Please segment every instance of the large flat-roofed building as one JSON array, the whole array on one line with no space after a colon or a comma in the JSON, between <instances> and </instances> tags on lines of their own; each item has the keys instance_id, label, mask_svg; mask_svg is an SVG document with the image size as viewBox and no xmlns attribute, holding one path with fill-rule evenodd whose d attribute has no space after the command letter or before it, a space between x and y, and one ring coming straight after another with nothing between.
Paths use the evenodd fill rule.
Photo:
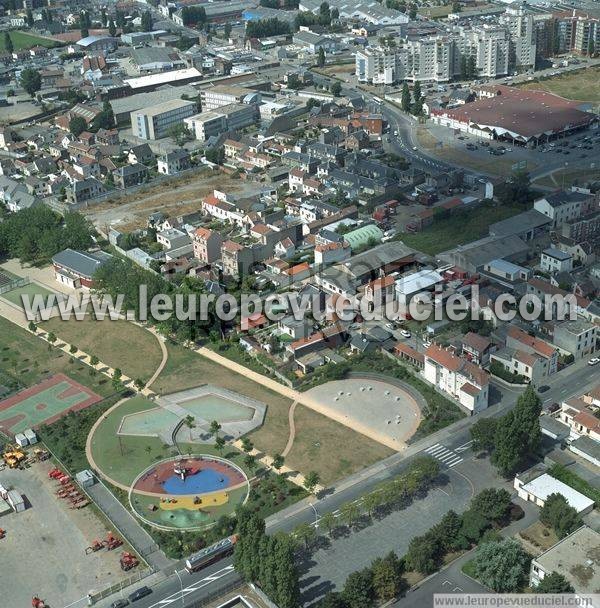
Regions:
<instances>
[{"instance_id":1,"label":"large flat-roofed building","mask_svg":"<svg viewBox=\"0 0 600 608\"><path fill-rule=\"evenodd\" d=\"M595 114L581 110L581 102L571 101L545 91L526 90L501 85L480 90L482 97L478 100L456 108L431 108L431 117L433 122L447 127L471 133L482 138L509 141L515 144L535 146L563 135L587 128L599 120Z\"/></svg>"},{"instance_id":2,"label":"large flat-roofed building","mask_svg":"<svg viewBox=\"0 0 600 608\"><path fill-rule=\"evenodd\" d=\"M587 526L583 526L560 541L539 556L533 559L531 563L530 580L531 587L536 588L544 578L555 572L566 578L577 594L594 594L600 587L600 534Z\"/></svg>"},{"instance_id":3,"label":"large flat-roofed building","mask_svg":"<svg viewBox=\"0 0 600 608\"><path fill-rule=\"evenodd\" d=\"M185 124L193 134L197 140L205 141L211 137L220 135L229 131L233 131L253 125L258 121L259 115L258 106L255 104L232 104L218 108L218 110L202 112L189 117L184 120Z\"/></svg>"},{"instance_id":4,"label":"large flat-roofed building","mask_svg":"<svg viewBox=\"0 0 600 608\"><path fill-rule=\"evenodd\" d=\"M193 115L196 111L197 107L195 102L178 99L174 99L155 106L141 109L131 113L131 122L133 135L142 139L151 140L159 139L168 135L170 129L175 126L183 123L185 119Z\"/></svg>"},{"instance_id":5,"label":"large flat-roofed building","mask_svg":"<svg viewBox=\"0 0 600 608\"><path fill-rule=\"evenodd\" d=\"M261 99L260 93L252 89L237 86L225 85L216 85L212 87L200 90L200 99L202 110L205 111L217 109L231 104L252 103L260 103Z\"/></svg>"}]
</instances>

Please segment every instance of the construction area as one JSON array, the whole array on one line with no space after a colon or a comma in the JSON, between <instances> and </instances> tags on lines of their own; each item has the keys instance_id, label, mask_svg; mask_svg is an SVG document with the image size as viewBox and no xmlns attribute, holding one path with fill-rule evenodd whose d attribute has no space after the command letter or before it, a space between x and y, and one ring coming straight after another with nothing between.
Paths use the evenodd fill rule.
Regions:
<instances>
[{"instance_id":1,"label":"construction area","mask_svg":"<svg viewBox=\"0 0 600 608\"><path fill-rule=\"evenodd\" d=\"M13 606L59 607L86 600L88 593L104 588L127 578L141 566L129 546L96 515L79 483L51 463L45 450L37 446L27 449L12 445L4 447L0 470L0 497L7 496L0 500L0 572L10 572L11 576L2 578L2 596L11 600Z\"/></svg>"}]
</instances>

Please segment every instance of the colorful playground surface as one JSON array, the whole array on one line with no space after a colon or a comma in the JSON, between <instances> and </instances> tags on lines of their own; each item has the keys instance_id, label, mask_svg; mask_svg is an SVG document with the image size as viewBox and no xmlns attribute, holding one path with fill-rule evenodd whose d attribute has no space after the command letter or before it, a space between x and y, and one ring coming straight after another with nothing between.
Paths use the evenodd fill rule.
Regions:
<instances>
[{"instance_id":1,"label":"colorful playground surface","mask_svg":"<svg viewBox=\"0 0 600 608\"><path fill-rule=\"evenodd\" d=\"M238 505L246 499L249 486L248 479L242 470L230 461L210 455L192 456L171 458L153 465L140 474L131 486L129 497L133 511L148 524L171 529L185 529L206 527L212 524L219 516L232 513Z\"/></svg>"},{"instance_id":2,"label":"colorful playground surface","mask_svg":"<svg viewBox=\"0 0 600 608\"><path fill-rule=\"evenodd\" d=\"M55 421L69 411L75 411L83 409L102 400L102 398L89 389L63 374L57 374L37 384L21 391L0 402L0 428L12 434L19 433L28 428L34 428L42 424L47 424Z\"/></svg>"}]
</instances>

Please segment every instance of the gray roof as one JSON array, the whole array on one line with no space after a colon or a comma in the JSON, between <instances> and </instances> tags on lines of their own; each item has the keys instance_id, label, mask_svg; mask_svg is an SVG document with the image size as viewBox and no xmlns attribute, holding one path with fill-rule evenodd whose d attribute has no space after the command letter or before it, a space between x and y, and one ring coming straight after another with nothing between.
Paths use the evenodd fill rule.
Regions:
<instances>
[{"instance_id":1,"label":"gray roof","mask_svg":"<svg viewBox=\"0 0 600 608\"><path fill-rule=\"evenodd\" d=\"M580 201L584 201L590 198L591 194L574 191L568 191L560 190L543 197L552 207L559 207L565 204Z\"/></svg>"},{"instance_id":2,"label":"gray roof","mask_svg":"<svg viewBox=\"0 0 600 608\"><path fill-rule=\"evenodd\" d=\"M571 255L559 249L552 247L550 247L544 250L543 249L543 254L556 259L560 261L565 261L571 259Z\"/></svg>"},{"instance_id":3,"label":"gray roof","mask_svg":"<svg viewBox=\"0 0 600 608\"><path fill-rule=\"evenodd\" d=\"M552 220L545 215L534 209L532 209L509 218L490 225L489 230L489 234L493 236L504 236L521 234L535 228L539 228L545 225L551 224Z\"/></svg>"},{"instance_id":4,"label":"gray roof","mask_svg":"<svg viewBox=\"0 0 600 608\"><path fill-rule=\"evenodd\" d=\"M581 436L572 442L571 446L588 455L594 459L600 462L600 443L590 438L585 436Z\"/></svg>"},{"instance_id":5,"label":"gray roof","mask_svg":"<svg viewBox=\"0 0 600 608\"><path fill-rule=\"evenodd\" d=\"M183 63L175 49L167 47L141 47L131 50L132 60L139 66L154 63Z\"/></svg>"},{"instance_id":6,"label":"gray roof","mask_svg":"<svg viewBox=\"0 0 600 608\"><path fill-rule=\"evenodd\" d=\"M471 265L476 268L480 268L487 263L497 259L503 259L517 255L525 255L529 249L527 245L520 237L513 235L509 235L505 237L498 237L490 236L468 244L459 246L451 250L439 254L440 260L449 259L454 263L463 267L467 265Z\"/></svg>"},{"instance_id":7,"label":"gray roof","mask_svg":"<svg viewBox=\"0 0 600 608\"><path fill-rule=\"evenodd\" d=\"M91 253L78 251L67 248L53 256L52 260L54 264L58 265L80 276L87 278L92 278L98 268L112 258L110 254L100 251Z\"/></svg>"},{"instance_id":8,"label":"gray roof","mask_svg":"<svg viewBox=\"0 0 600 608\"><path fill-rule=\"evenodd\" d=\"M387 265L398 261L403 258L415 253L415 250L405 245L400 241L392 241L374 247L367 251L358 255L354 256L349 260L339 265L349 274L359 277L383 267Z\"/></svg>"}]
</instances>

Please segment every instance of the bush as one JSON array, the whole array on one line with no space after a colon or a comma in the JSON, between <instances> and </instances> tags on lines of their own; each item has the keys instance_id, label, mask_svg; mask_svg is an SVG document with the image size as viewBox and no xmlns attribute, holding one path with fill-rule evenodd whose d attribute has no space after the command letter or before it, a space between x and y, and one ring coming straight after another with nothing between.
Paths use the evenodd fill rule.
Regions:
<instances>
[{"instance_id":1,"label":"bush","mask_svg":"<svg viewBox=\"0 0 600 608\"><path fill-rule=\"evenodd\" d=\"M525 376L508 371L500 362L496 361L492 361L489 367L490 373L510 383L515 384L524 384L528 382L528 380Z\"/></svg>"}]
</instances>

